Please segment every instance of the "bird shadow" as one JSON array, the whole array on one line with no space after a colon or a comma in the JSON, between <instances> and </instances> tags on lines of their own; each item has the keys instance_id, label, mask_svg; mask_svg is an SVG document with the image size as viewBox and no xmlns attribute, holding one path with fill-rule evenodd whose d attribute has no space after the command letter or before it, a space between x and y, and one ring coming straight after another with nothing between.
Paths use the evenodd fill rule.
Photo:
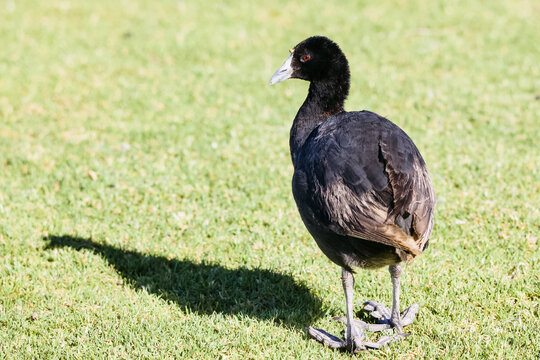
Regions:
<instances>
[{"instance_id":1,"label":"bird shadow","mask_svg":"<svg viewBox=\"0 0 540 360\"><path fill-rule=\"evenodd\" d=\"M89 238L74 237L69 235L61 236L47 236L42 239L47 242L46 249L61 248L71 248L78 251L89 251L104 258L123 277L123 282L135 289L144 290L166 300L177 303L181 308L199 314L207 314L218 313L254 317L302 329L321 315L321 300L314 296L305 285L294 280L292 276L265 269L255 269L243 268L229 269L219 265L205 262L201 263L147 254L99 243Z\"/></svg>"}]
</instances>

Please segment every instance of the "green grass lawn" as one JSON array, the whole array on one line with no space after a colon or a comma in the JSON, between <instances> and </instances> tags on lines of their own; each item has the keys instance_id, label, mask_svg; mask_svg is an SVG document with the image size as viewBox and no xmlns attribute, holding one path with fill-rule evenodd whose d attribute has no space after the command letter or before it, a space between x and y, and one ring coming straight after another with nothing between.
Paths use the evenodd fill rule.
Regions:
<instances>
[{"instance_id":1,"label":"green grass lawn","mask_svg":"<svg viewBox=\"0 0 540 360\"><path fill-rule=\"evenodd\" d=\"M540 3L535 0L475 1L352 1L336 3L316 0L301 4L289 1L48 1L4 0L0 4L0 358L17 359L43 358L314 359L321 358L350 359L352 355L333 351L308 338L303 329L311 324L341 335L344 327L330 319L345 313L339 269L322 254L301 223L290 189L292 170L287 142L291 123L307 92L307 82L292 80L270 88L267 81L288 55L288 49L310 35L325 35L338 42L349 58L353 80L347 110L369 109L389 118L411 135L428 164L438 199L435 227L428 251L407 267L403 278L402 305L420 301L420 315L407 331L413 335L380 351L360 354L357 358L432 359L537 358L540 354L540 171ZM391 286L387 269L359 272L356 278L355 309L362 318L361 303L372 298L390 304Z\"/></svg>"}]
</instances>

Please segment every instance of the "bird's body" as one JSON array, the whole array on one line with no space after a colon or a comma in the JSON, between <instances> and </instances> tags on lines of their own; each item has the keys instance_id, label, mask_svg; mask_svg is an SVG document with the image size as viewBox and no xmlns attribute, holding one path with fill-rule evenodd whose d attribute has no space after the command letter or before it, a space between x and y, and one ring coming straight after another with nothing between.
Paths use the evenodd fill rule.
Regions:
<instances>
[{"instance_id":1,"label":"bird's body","mask_svg":"<svg viewBox=\"0 0 540 360\"><path fill-rule=\"evenodd\" d=\"M343 112L327 118L315 127L293 156L294 160L293 193L304 223L324 253L335 263L349 270L356 267L374 268L406 261L426 247L432 224L432 214L415 214L420 206L413 204L420 196L427 196L433 203L433 195L423 159L410 138L392 122L370 111L356 112ZM391 182L389 175L397 166L399 172L417 180L412 183ZM415 198L395 203L394 192ZM392 159L384 152L390 145L399 159ZM419 219L424 220L418 227L413 226ZM389 161L397 162L391 170Z\"/></svg>"},{"instance_id":2,"label":"bird's body","mask_svg":"<svg viewBox=\"0 0 540 360\"><path fill-rule=\"evenodd\" d=\"M347 308L347 323L346 340L342 341L320 329L308 328L309 335L332 347L347 347L353 351L379 347L389 342L389 338L384 338L375 343L363 341L363 329L377 330L394 326L399 336L403 337L402 327L412 322L418 305L406 310L403 315L399 315L399 279L401 272L400 262L410 262L426 248L433 226L434 194L424 160L409 136L396 125L383 117L368 111L346 112L343 107L349 88L349 70L347 60L337 45L325 37L311 37L298 44L284 64L272 77L271 84L290 78L300 78L310 82L308 96L296 115L291 129L290 147L294 170L292 184L293 194L303 222L325 255L342 268L342 276ZM394 289L392 314L379 303L371 302L365 307L386 324L376 326L359 322L352 317L353 268L375 268L389 265Z\"/></svg>"}]
</instances>

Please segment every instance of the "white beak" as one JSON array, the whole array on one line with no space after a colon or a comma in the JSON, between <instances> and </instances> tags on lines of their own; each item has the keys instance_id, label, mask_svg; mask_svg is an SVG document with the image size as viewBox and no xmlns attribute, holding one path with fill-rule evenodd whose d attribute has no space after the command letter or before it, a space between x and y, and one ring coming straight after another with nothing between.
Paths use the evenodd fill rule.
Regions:
<instances>
[{"instance_id":1,"label":"white beak","mask_svg":"<svg viewBox=\"0 0 540 360\"><path fill-rule=\"evenodd\" d=\"M283 64L274 74L271 78L270 81L270 85L273 85L280 82L290 78L292 74L293 70L291 66L291 62L293 57L292 53L286 60Z\"/></svg>"}]
</instances>

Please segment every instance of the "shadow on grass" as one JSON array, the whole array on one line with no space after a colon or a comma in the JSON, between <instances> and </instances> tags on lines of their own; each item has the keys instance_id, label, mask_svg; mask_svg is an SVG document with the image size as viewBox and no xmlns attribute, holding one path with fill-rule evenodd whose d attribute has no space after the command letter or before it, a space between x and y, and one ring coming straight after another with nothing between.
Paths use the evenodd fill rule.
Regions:
<instances>
[{"instance_id":1,"label":"shadow on grass","mask_svg":"<svg viewBox=\"0 0 540 360\"><path fill-rule=\"evenodd\" d=\"M48 236L43 239L49 242L46 249L66 247L92 252L106 259L123 278L124 282L137 289L142 288L167 300L176 302L181 308L201 314L221 313L226 314L240 314L266 320L270 320L302 329L320 315L321 301L313 295L305 285L299 284L290 276L263 269L250 269L244 268L228 269L216 264L203 263L199 264L186 260L173 259L136 252L98 243L93 240L65 235L63 236Z\"/></svg>"}]
</instances>

